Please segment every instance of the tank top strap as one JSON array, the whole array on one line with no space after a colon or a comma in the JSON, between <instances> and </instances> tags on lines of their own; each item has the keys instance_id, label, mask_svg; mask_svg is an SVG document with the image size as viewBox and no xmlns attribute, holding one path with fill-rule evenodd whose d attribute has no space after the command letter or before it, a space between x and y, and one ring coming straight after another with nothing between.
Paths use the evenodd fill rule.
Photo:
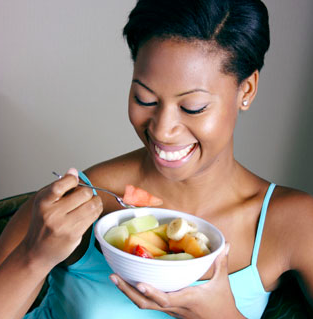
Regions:
<instances>
[{"instance_id":1,"label":"tank top strap","mask_svg":"<svg viewBox=\"0 0 313 319\"><path fill-rule=\"evenodd\" d=\"M91 236L89 246L87 250L86 256L88 254L91 249L92 246L94 246L95 240L94 230L95 222L93 224ZM79 178L83 181L88 185L93 186L88 178L82 171L78 171ZM97 193L95 189L93 189L93 194L96 195L97 195Z\"/></svg>"},{"instance_id":2,"label":"tank top strap","mask_svg":"<svg viewBox=\"0 0 313 319\"><path fill-rule=\"evenodd\" d=\"M82 181L83 181L88 185L93 186L88 178L82 171L78 171L79 177ZM95 189L93 189L94 196L95 195L97 195L97 193Z\"/></svg>"},{"instance_id":3,"label":"tank top strap","mask_svg":"<svg viewBox=\"0 0 313 319\"><path fill-rule=\"evenodd\" d=\"M267 211L269 202L273 192L276 185L277 184L271 183L264 198L260 215L257 231L252 255L252 260L251 264L255 266L256 266L257 262L258 254L262 237L263 230Z\"/></svg>"}]
</instances>

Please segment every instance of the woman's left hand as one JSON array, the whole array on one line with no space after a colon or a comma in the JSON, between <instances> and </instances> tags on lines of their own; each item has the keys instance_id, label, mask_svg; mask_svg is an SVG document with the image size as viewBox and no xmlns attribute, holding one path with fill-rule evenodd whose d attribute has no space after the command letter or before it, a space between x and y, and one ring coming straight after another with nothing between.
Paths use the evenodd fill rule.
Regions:
<instances>
[{"instance_id":1,"label":"woman's left hand","mask_svg":"<svg viewBox=\"0 0 313 319\"><path fill-rule=\"evenodd\" d=\"M233 294L232 294L228 277L228 271L227 262L229 246L228 243L222 253L219 255L214 263L214 272L213 276L207 283L182 289L176 292L165 293L147 284L141 283L137 285L137 289L129 285L116 274L110 276L111 279L124 294L128 296L140 309L150 309L164 312L176 318L193 319L244 318L239 312L235 305Z\"/></svg>"}]
</instances>

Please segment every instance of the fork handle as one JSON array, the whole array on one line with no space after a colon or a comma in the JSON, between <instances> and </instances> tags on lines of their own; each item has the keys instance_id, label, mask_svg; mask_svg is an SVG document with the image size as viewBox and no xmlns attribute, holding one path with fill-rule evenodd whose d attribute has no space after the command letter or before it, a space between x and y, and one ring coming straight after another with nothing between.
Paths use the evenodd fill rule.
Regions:
<instances>
[{"instance_id":1,"label":"fork handle","mask_svg":"<svg viewBox=\"0 0 313 319\"><path fill-rule=\"evenodd\" d=\"M116 199L117 197L117 195L105 189L89 185L80 183L78 183L78 186L81 186L89 188L96 190L105 192L115 197Z\"/></svg>"}]
</instances>

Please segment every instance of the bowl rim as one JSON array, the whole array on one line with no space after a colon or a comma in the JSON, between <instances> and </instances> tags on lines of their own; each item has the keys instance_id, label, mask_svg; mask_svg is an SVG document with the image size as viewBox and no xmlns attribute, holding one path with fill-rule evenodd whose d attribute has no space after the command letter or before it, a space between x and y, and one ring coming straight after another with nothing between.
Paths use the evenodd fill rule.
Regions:
<instances>
[{"instance_id":1,"label":"bowl rim","mask_svg":"<svg viewBox=\"0 0 313 319\"><path fill-rule=\"evenodd\" d=\"M217 234L221 238L221 243L219 247L215 250L209 254L204 256L186 260L169 260L155 259L143 258L123 251L113 246L106 241L101 235L100 230L101 225L110 215L114 214L118 215L119 214L126 213L125 211L141 210L144 208L127 209L123 209L109 213L100 218L95 224L94 229L95 236L99 243L109 250L118 255L143 264L148 264L162 266L170 266L185 265L194 264L196 260L197 262L203 261L205 264L205 261L210 261L214 258L221 253L225 246L225 240L224 236L220 230L216 226L209 222L199 217L185 212L169 209L161 208L157 208L151 207L156 211L169 212L174 213L180 216L176 217L191 217L204 223L209 225ZM146 215L153 214L152 212L145 214L144 212L141 216ZM106 257L104 253L102 254Z\"/></svg>"}]
</instances>

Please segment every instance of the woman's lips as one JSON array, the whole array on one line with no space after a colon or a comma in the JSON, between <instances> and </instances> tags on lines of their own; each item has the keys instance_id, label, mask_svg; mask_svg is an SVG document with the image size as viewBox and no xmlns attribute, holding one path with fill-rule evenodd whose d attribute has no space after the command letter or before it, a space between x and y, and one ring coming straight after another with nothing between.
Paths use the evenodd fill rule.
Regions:
<instances>
[{"instance_id":1,"label":"woman's lips","mask_svg":"<svg viewBox=\"0 0 313 319\"><path fill-rule=\"evenodd\" d=\"M194 143L186 146L168 146L162 145L158 143L155 143L149 138L150 149L155 158L156 163L164 167L174 168L178 168L184 165L191 157L197 148L198 144Z\"/></svg>"},{"instance_id":2,"label":"woman's lips","mask_svg":"<svg viewBox=\"0 0 313 319\"><path fill-rule=\"evenodd\" d=\"M158 147L160 146L155 145L154 148L155 151L160 158L167 161L171 162L175 161L179 161L186 157L191 151L194 148L195 144L191 144L186 147L182 148L181 148L178 150L174 150L173 148L169 148L166 150L163 148Z\"/></svg>"}]
</instances>

